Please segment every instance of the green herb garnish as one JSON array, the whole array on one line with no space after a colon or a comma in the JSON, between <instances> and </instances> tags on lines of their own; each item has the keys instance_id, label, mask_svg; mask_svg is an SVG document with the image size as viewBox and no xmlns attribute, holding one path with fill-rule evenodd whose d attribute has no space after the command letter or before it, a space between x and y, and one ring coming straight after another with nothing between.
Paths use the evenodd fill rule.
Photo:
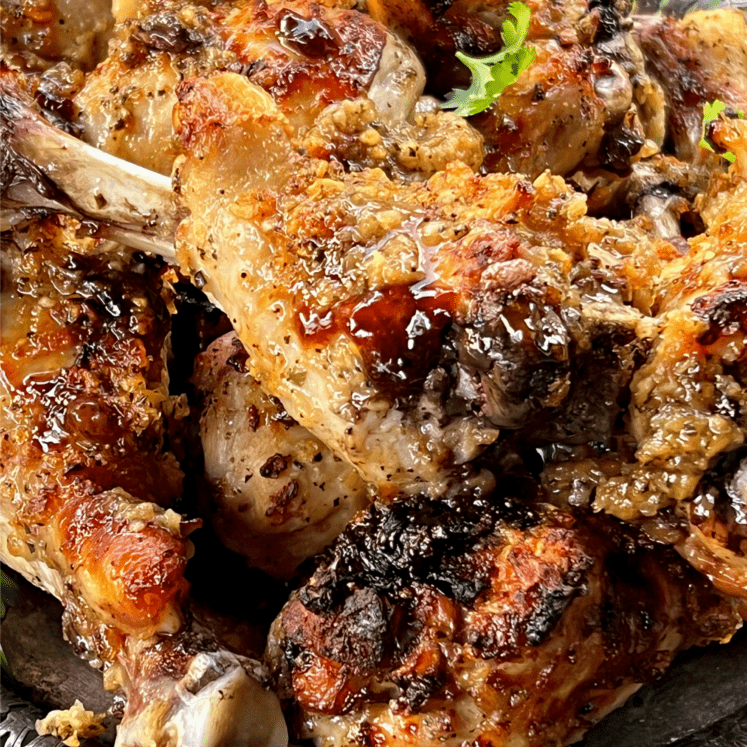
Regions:
<instances>
[{"instance_id":1,"label":"green herb garnish","mask_svg":"<svg viewBox=\"0 0 747 747\"><path fill-rule=\"evenodd\" d=\"M516 25L509 20L504 21L501 34L505 46L501 51L489 57L475 58L460 52L456 53L457 58L471 70L472 80L469 90L456 89L448 94L442 108L455 108L457 114L464 117L474 115L487 109L502 93L506 87L517 81L521 74L536 56L536 48L523 45L528 32L531 14L529 8L522 2L513 2L509 7L509 12L516 20Z\"/></svg>"},{"instance_id":2,"label":"green herb garnish","mask_svg":"<svg viewBox=\"0 0 747 747\"><path fill-rule=\"evenodd\" d=\"M720 114L727 108L725 102L716 99L712 104L704 103L704 118L700 145L710 151L715 152L713 147L706 137L706 128L709 123L718 119ZM736 154L729 152L720 155L732 164L736 161ZM743 112L736 112L739 119L744 118Z\"/></svg>"}]
</instances>

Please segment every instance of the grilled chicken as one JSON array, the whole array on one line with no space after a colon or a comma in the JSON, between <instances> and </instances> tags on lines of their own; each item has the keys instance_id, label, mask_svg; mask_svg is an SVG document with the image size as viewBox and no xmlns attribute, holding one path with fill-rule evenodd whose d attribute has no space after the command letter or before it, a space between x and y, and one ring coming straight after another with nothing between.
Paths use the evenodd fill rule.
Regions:
<instances>
[{"instance_id":1,"label":"grilled chicken","mask_svg":"<svg viewBox=\"0 0 747 747\"><path fill-rule=\"evenodd\" d=\"M301 561L318 553L333 541L352 517L369 503L366 486L356 471L290 418L279 401L265 394L259 383L245 371L246 351L233 332L215 341L196 361L193 381L203 401L200 429L207 478L213 489L210 517L216 532L225 546L247 558L248 564L276 576L292 577Z\"/></svg>"},{"instance_id":2,"label":"grilled chicken","mask_svg":"<svg viewBox=\"0 0 747 747\"><path fill-rule=\"evenodd\" d=\"M300 148L313 158L338 161L345 165L346 170L357 171L368 168L379 168L395 181L414 181L426 179L443 170L450 162L461 161L477 172L481 169L485 156L484 142L479 133L463 118L441 110L433 99L425 96L418 100L412 120L388 121L382 119L372 101L365 96L332 104L320 114L311 128L300 139Z\"/></svg>"},{"instance_id":3,"label":"grilled chicken","mask_svg":"<svg viewBox=\"0 0 747 747\"><path fill-rule=\"evenodd\" d=\"M694 161L701 152L699 146L702 130L704 104L720 100L733 110L745 112L747 108L747 20L743 12L735 8L715 11L697 11L679 20L667 16L636 19L635 36L645 56L646 67L650 74L664 90L666 97L666 131L667 145L681 161Z\"/></svg>"},{"instance_id":4,"label":"grilled chicken","mask_svg":"<svg viewBox=\"0 0 747 747\"><path fill-rule=\"evenodd\" d=\"M617 414L616 399L629 376L636 350L652 334L640 312L625 303L634 300L636 263L643 256L680 256L675 246L654 239L634 223L623 225L587 218L584 200L559 179L544 175L533 183L513 174L476 177L467 166L452 165L426 183L400 184L374 169L347 175L338 165L298 155L291 144L288 122L265 92L232 72L183 84L175 119L185 152L174 177L182 199L193 214L179 228L180 264L226 310L248 350L250 373L286 407L291 416L361 471L364 478L389 494L424 481L436 495L458 465L469 462L498 435L497 427L524 429L534 440L605 441ZM12 147L26 159L34 158L62 189L76 189L84 213L151 224L147 216L113 214L118 190L130 187L123 176L112 191L93 176L114 164L72 139L50 146L38 117L32 127L10 122ZM71 172L97 183L92 195L48 154L62 147L88 170ZM169 214L168 194L153 174L154 214ZM593 383L604 369L605 387Z\"/></svg>"},{"instance_id":5,"label":"grilled chicken","mask_svg":"<svg viewBox=\"0 0 747 747\"><path fill-rule=\"evenodd\" d=\"M182 85L176 122L187 153L175 177L192 215L181 227L182 263L226 308L250 352L250 367L269 392L279 397L292 416L388 494L424 480L435 495L450 481L454 465L472 460L497 434L495 427L524 428L535 441L608 441L618 411L614 405L637 355L658 333L643 315L659 312L662 323L672 309L651 281L670 263L675 269L663 277L674 277L693 256L680 260L682 243L652 241L635 222L617 225L585 218L582 200L559 181L544 177L536 181L522 208L519 200L528 183L517 177L475 177L454 167L436 175L429 184L397 185L373 171L345 175L337 166L298 157L289 139L293 128L267 95L236 74L226 73ZM673 484L652 491L651 505L643 511L629 505L649 498L613 497L627 484L626 472L601 488L597 505L627 518L649 514L673 501ZM689 495L721 447L698 458L703 465L685 479ZM388 305L398 322L377 332L365 317L383 314ZM467 236L430 236L456 220L466 221ZM524 320L528 309L539 316L518 339L511 313ZM639 403L635 439L657 443L659 425L646 437ZM359 191L378 211L352 209ZM739 136L726 134L725 146L740 151ZM278 248L301 260L285 265ZM319 240L335 232L332 252ZM668 351L664 331L655 356ZM277 319L275 302L285 304L286 313ZM639 480L634 490L645 494L647 487ZM490 210L478 198L490 194ZM358 368L358 380L342 372ZM216 179L224 191L215 198ZM573 266L574 280L562 274ZM317 216L325 215L321 234ZM275 210L274 224L264 219ZM643 367L638 382L652 369ZM644 447L639 460L648 464Z\"/></svg>"},{"instance_id":6,"label":"grilled chicken","mask_svg":"<svg viewBox=\"0 0 747 747\"><path fill-rule=\"evenodd\" d=\"M747 532L747 521L745 515L745 504L747 500L747 455L742 448L722 455L717 465L703 477L689 506L687 517L689 521L683 537L679 538L676 547L682 556L709 579L723 592L743 601L742 614L747 619L747 560L745 556Z\"/></svg>"},{"instance_id":7,"label":"grilled chicken","mask_svg":"<svg viewBox=\"0 0 747 747\"><path fill-rule=\"evenodd\" d=\"M526 3L532 14L527 40L537 51L536 59L487 111L470 118L470 122L484 135L488 152L486 166L493 171L516 171L534 178L547 168L562 176L581 166L626 169L643 148L649 155L663 145L664 101L661 88L646 72L642 54L631 34L623 4L574 0L554 4L537 0ZM509 2L498 0L477 3L467 0L450 3L432 3L419 0L398 0L394 2L369 1L370 13L411 42L425 60L429 89L441 97L453 88L469 87L468 70L454 56L457 51L480 57L495 53L502 47L500 28L509 15Z\"/></svg>"},{"instance_id":8,"label":"grilled chicken","mask_svg":"<svg viewBox=\"0 0 747 747\"><path fill-rule=\"evenodd\" d=\"M33 80L0 66L0 185L2 189L2 226L4 231L42 211L62 212L82 220L97 220L105 224L98 233L119 239L127 246L161 254L173 259L173 234L180 217L173 198L170 179L126 161L114 157L88 145L59 128L52 126L36 102L38 92Z\"/></svg>"},{"instance_id":9,"label":"grilled chicken","mask_svg":"<svg viewBox=\"0 0 747 747\"><path fill-rule=\"evenodd\" d=\"M665 265L656 286L659 331L653 353L632 379L631 434L637 443L636 462L633 472L610 481L597 496L597 505L625 519L654 514L659 508L690 498L702 476L722 453L739 447L744 441L744 357L744 234L747 223L747 174L741 175L739 162L725 175L715 177L708 192L698 199L699 212L705 222L706 232L689 240L688 254ZM734 151L744 155L747 141L747 124L740 120L725 120L718 123L719 135Z\"/></svg>"},{"instance_id":10,"label":"grilled chicken","mask_svg":"<svg viewBox=\"0 0 747 747\"><path fill-rule=\"evenodd\" d=\"M670 16L636 17L633 34L645 64L645 70L659 93L640 109L641 120L654 128L648 133L649 143L630 161L629 169L615 171L612 164L581 168L568 179L589 194L590 209L593 213L613 216L644 215L652 220L656 233L665 239L701 233L704 227L694 205L694 198L705 190L711 173L722 169L724 161L700 147L704 105L722 99L731 114L747 109L747 21L741 11L724 9L717 11L698 11L678 20ZM664 155L652 148L651 143L663 150ZM636 90L646 90L646 86L634 85ZM619 144L626 146L624 137Z\"/></svg>"},{"instance_id":11,"label":"grilled chicken","mask_svg":"<svg viewBox=\"0 0 747 747\"><path fill-rule=\"evenodd\" d=\"M717 155L694 150L694 113L709 96L704 83L691 103L685 73L699 44L708 74L723 82L725 54L740 60L740 36L714 37L714 15L690 22L639 22L634 37L616 7L537 5L531 35L539 56L527 75L476 123L485 135L419 97L422 79L405 46L358 12L307 3L241 3L212 6L116 6L121 23L111 55L76 96L87 140L165 174L178 152L173 184L187 215L176 233L178 263L227 312L246 351L225 338L204 356L195 381L206 397L202 437L219 508L213 522L227 544L280 577L332 538L364 499L364 481L381 500L348 529L275 622L268 653L282 697L291 698L297 735L335 744L458 744L478 738L507 746L572 741L686 646L729 637L747 612L744 547L744 305L742 259L747 154L743 124L726 116L709 131L717 147L738 154L727 176ZM136 745L172 732L185 745L209 732L216 743L285 738L279 711L253 663L224 651L190 619L184 577L191 524L170 510L181 473L163 444L165 320L157 293L120 247L118 260L58 217L9 249L11 336L3 335L8 437L3 444L3 555L65 601L69 633L130 695L119 744ZM167 178L119 162L49 130L8 75L2 74L5 192L19 209L5 225L16 225L41 206L107 222L100 234L166 253L179 214ZM495 50L504 9L463 3L437 15L457 46L471 52ZM500 440L557 452L542 475L549 505L539 504L532 482L512 480L488 452ZM624 223L588 216L586 198L544 167L572 175L598 213L641 214ZM338 507L316 483L316 469L352 486ZM151 289L141 306L128 285L124 307L112 289L124 277ZM661 43L671 33L682 52L668 81ZM67 263L66 255L82 241L104 253ZM104 267L99 287L75 289L79 276ZM729 87L729 106L739 106L740 70ZM703 221L688 240L678 234L687 220ZM480 170L522 169L530 174L475 175ZM473 34L462 47L455 18ZM113 530L103 539L92 517Z\"/></svg>"},{"instance_id":12,"label":"grilled chicken","mask_svg":"<svg viewBox=\"0 0 747 747\"><path fill-rule=\"evenodd\" d=\"M249 353L249 369L298 422L358 468L364 478L387 493L425 481L437 493L453 467L471 460L505 428L533 430L532 439L605 441L617 412L614 403L631 370L636 345L649 334L644 319L627 301L626 279L616 269L632 251L659 252L660 245L634 224L625 226L587 218L584 199L549 174L532 182L515 175L476 176L466 167L453 164L424 183L398 184L374 169L348 175L334 164L298 157L291 146L286 119L265 93L234 73L223 73L182 86L175 119L185 149L174 178L191 215L180 226L177 237L179 263L223 306ZM606 384L597 386L596 366L605 367Z\"/></svg>"},{"instance_id":13,"label":"grilled chicken","mask_svg":"<svg viewBox=\"0 0 747 747\"><path fill-rule=\"evenodd\" d=\"M277 701L259 682L257 662L226 652L190 622L184 568L192 550L188 535L197 525L169 508L182 491L182 471L164 445L166 416L176 408L167 391L166 359L169 316L150 269L121 247L79 237L82 226L59 215L35 222L3 242L1 442L0 446L0 551L3 561L63 601L66 633L83 655L104 670L107 684L122 688L129 698L117 744L128 747L168 743L186 745L281 743L285 729Z\"/></svg>"},{"instance_id":14,"label":"grilled chicken","mask_svg":"<svg viewBox=\"0 0 747 747\"><path fill-rule=\"evenodd\" d=\"M295 129L309 127L328 104L366 94L384 121L405 119L411 112L425 82L422 67L413 52L378 23L358 11L306 2L243 0L210 8L181 3L161 4L118 26L114 44L107 60L91 74L73 101L79 110L77 120L86 141L117 156L167 175L179 147L170 123L176 99L175 89L181 80L221 69L245 74L249 80L270 92Z\"/></svg>"},{"instance_id":15,"label":"grilled chicken","mask_svg":"<svg viewBox=\"0 0 747 747\"><path fill-rule=\"evenodd\" d=\"M630 276L639 308L648 308L658 328L651 350L631 380L630 421L613 439L617 448L607 453L559 450L546 468L542 478L551 494L567 493L573 506L590 506L604 510L628 522L639 523L654 540L672 545L723 592L744 600L747 596L747 582L744 540L742 457L747 425L744 414L747 409L745 367L744 231L747 224L747 123L724 117L710 128L717 146L740 155L727 174L717 172L706 191L695 200L695 207L705 223L705 232L682 242L687 253L680 257L638 256L638 279Z\"/></svg>"},{"instance_id":16,"label":"grilled chicken","mask_svg":"<svg viewBox=\"0 0 747 747\"><path fill-rule=\"evenodd\" d=\"M732 603L720 597L669 548L657 547L605 516L580 518L543 504L525 505L533 489L507 475L502 483L503 496L460 490L441 501L416 500L384 506L377 504L346 529L307 584L294 593L274 623L267 648L280 696L291 700L292 727L297 738L313 738L320 747L344 745L484 745L521 747L569 744L644 682L661 672L679 649L713 640L728 639L741 623Z\"/></svg>"}]
</instances>

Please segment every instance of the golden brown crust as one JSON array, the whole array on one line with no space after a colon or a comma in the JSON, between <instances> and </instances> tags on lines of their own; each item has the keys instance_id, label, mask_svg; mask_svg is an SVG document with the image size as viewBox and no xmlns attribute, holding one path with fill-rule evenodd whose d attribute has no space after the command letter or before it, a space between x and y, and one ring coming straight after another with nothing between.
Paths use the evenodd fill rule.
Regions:
<instances>
[{"instance_id":1,"label":"golden brown crust","mask_svg":"<svg viewBox=\"0 0 747 747\"><path fill-rule=\"evenodd\" d=\"M366 90L377 70L382 49L386 40L384 27L359 12L342 9L326 8L308 0L297 2L265 2L254 0L234 9L226 8L218 13L226 15L221 27L230 49L240 62L250 66L248 73L249 79L269 92L284 111L303 110L303 116L313 118L331 102L355 97Z\"/></svg>"},{"instance_id":2,"label":"golden brown crust","mask_svg":"<svg viewBox=\"0 0 747 747\"><path fill-rule=\"evenodd\" d=\"M76 242L74 222L54 217L30 227L19 246L4 246L9 271L4 279L4 336L0 352L6 388L3 393L2 496L4 513L10 513L16 552L26 542L44 555L48 563L73 584L76 593L109 625L143 636L165 625L172 628L188 586L183 576L189 547L178 516L157 506L168 507L181 492L182 473L172 455L163 450L164 431L163 406L167 401L164 347L169 327L168 314L155 286L141 273L124 267L129 258L95 254L95 241Z\"/></svg>"},{"instance_id":3,"label":"golden brown crust","mask_svg":"<svg viewBox=\"0 0 747 747\"><path fill-rule=\"evenodd\" d=\"M244 0L207 7L184 2L171 2L141 9L143 13L118 25L108 58L87 78L82 90L75 96L76 122L82 129L84 140L113 154L168 175L180 146L170 123L179 84L218 70L234 71L270 93L295 129L309 127L328 104L367 94L378 71L389 36L383 26L361 12L310 2Z\"/></svg>"},{"instance_id":4,"label":"golden brown crust","mask_svg":"<svg viewBox=\"0 0 747 747\"><path fill-rule=\"evenodd\" d=\"M596 496L597 505L626 520L653 515L664 506L691 501L704 474L726 453L739 448L745 441L744 403L745 399L744 256L746 183L738 168L732 168L729 174L714 176L708 191L698 199L697 205L706 223L706 231L690 240L687 254L663 266L657 285L657 306L660 329L652 353L632 379L631 434L638 444L634 463L625 467L622 474L606 482ZM747 129L742 122L736 122L743 136Z\"/></svg>"}]
</instances>

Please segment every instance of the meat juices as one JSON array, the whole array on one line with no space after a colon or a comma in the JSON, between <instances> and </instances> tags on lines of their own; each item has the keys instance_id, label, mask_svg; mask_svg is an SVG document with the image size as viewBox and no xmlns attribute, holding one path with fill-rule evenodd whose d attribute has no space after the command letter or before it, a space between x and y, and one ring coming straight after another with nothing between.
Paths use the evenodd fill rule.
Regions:
<instances>
[{"instance_id":1,"label":"meat juices","mask_svg":"<svg viewBox=\"0 0 747 747\"><path fill-rule=\"evenodd\" d=\"M271 633L268 658L297 735L336 744L438 743L471 738L528 745L571 741L687 646L730 637L744 614L744 317L743 266L745 125L734 118L715 122L707 133L717 147L738 155L728 174L718 156L698 148L701 104L722 92L730 107L744 107L743 75L728 73L726 59L745 60L744 18L733 14L727 32L718 33L718 14L696 14L685 20L625 20L622 5L534 3L530 39L538 48L537 64L474 124L433 110L412 52L382 27L354 11L302 3L239 2L211 7L114 7L121 25L109 58L75 97L89 141L165 173L178 153L173 187L190 212L176 234L181 267L225 308L247 350L225 356L228 338L207 353L195 381L206 397L203 428L208 470L219 508L213 519L227 544L241 550L250 532L261 538L244 552L250 562L283 577L336 533L374 487L380 501L355 520L281 612ZM152 503L146 478L112 488L80 483L102 465L85 463L79 476L61 463L48 469L72 485L56 506L94 505L104 525L136 514L137 532L176 544L172 554L120 548L138 571L154 562L165 583L141 599L123 578L84 563L93 544L81 529L69 555L79 566L64 590L67 557L37 577L77 611L78 643L111 662L109 679L129 682L130 703L118 739L126 745L172 728L187 745L219 692L230 686L238 701L211 728L217 742L226 727L246 735L261 711L274 708L276 739L284 731L272 696L244 668L263 678L260 669L219 649L194 623L183 625L188 525ZM369 3L372 14L410 36L432 72L457 49L486 53L497 49L503 5ZM138 428L109 416L110 379L89 379L102 357L85 343L86 356L55 363L61 393L86 381L86 402L40 395L39 410L51 422L44 464L70 432L59 426L62 410L78 424L75 450L96 448ZM170 254L168 225L140 210L133 221L103 231ZM319 469L356 488L337 507L318 486ZM177 222L166 180L151 174L159 216ZM58 543L56 519L32 500L34 531ZM138 442L124 455L159 454L157 404L154 441ZM545 461L516 481L511 470L538 450ZM299 442L323 455L320 465L292 457ZM200 696L180 711L173 693L202 687ZM220 416L237 417L244 402L248 418L221 431ZM99 602L106 583L121 594L110 608ZM34 408L19 415L20 426L36 427ZM246 488L257 475L278 490ZM273 558L273 541L282 539L288 553ZM32 146L18 162L35 168ZM450 86L453 69L434 84ZM99 160L83 176L95 180ZM156 645L137 636L157 632ZM145 389L160 392L156 376Z\"/></svg>"}]
</instances>

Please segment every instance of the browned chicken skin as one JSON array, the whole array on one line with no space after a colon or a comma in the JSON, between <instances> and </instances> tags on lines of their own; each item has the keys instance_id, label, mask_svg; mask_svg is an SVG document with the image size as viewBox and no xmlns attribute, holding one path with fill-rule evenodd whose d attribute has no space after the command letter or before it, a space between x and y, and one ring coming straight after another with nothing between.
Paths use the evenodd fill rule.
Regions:
<instances>
[{"instance_id":1,"label":"browned chicken skin","mask_svg":"<svg viewBox=\"0 0 747 747\"><path fill-rule=\"evenodd\" d=\"M313 737L320 747L343 745L487 745L544 746L568 744L644 682L661 671L680 648L729 637L740 624L740 616L670 550L655 546L608 517L580 518L545 505L527 508L527 486L506 476L502 487L521 502L466 492L435 502L416 500L375 507L348 527L308 582L288 602L271 630L268 653L282 696L290 699L297 737Z\"/></svg>"},{"instance_id":2,"label":"browned chicken skin","mask_svg":"<svg viewBox=\"0 0 747 747\"><path fill-rule=\"evenodd\" d=\"M287 134L287 123L270 99L238 75L223 73L182 86L176 120L185 153L176 172L180 191L192 214L178 229L179 262L222 304L249 353L249 370L285 405L292 417L356 466L364 477L389 494L425 482L436 493L454 466L471 460L498 435L496 428L525 429L537 440L607 440L618 394L632 368L636 346L650 334L645 321L633 306L624 272L628 256L636 251L679 255L671 245L654 239L636 224L616 224L586 217L584 199L558 178L544 175L533 182L515 175L475 176L466 166L453 164L427 181L403 185L374 169L348 175L337 165L296 155ZM610 372L601 388L589 372L598 365Z\"/></svg>"},{"instance_id":3,"label":"browned chicken skin","mask_svg":"<svg viewBox=\"0 0 747 747\"><path fill-rule=\"evenodd\" d=\"M67 576L71 567L81 592L93 606L100 606L112 623L128 631L146 634L178 627L177 611L187 589L183 574L188 548L176 515L157 510L152 503L167 509L181 491L181 471L174 457L162 449L164 426L160 402L165 401L163 348L169 327L168 313L153 288L136 272L120 274L127 257L69 255L64 228L51 221L31 228L24 248L4 248L4 282L10 286L4 294L2 359L4 416L2 450L3 501L15 511L14 547L51 532L62 554L58 570ZM136 542L130 534L126 502L152 505ZM122 516L117 520L106 505L122 503ZM27 541L23 526L31 533Z\"/></svg>"},{"instance_id":4,"label":"browned chicken skin","mask_svg":"<svg viewBox=\"0 0 747 747\"><path fill-rule=\"evenodd\" d=\"M88 659L105 671L105 682L129 696L117 743L123 747L140 747L144 744L220 744L222 739L281 739L284 729L277 702L260 684L261 668L254 662L221 650L210 634L193 625L185 602L189 586L183 574L193 547L186 537L200 522L186 520L168 507L182 492L182 471L164 445L166 415L176 408L167 391L166 357L170 318L153 269L121 247L75 236L81 225L58 215L31 224L3 240L2 343L0 350L2 419L0 441L0 551L5 562L63 601L65 634ZM232 695L221 706L221 690ZM181 693L186 687L193 697L185 700Z\"/></svg>"},{"instance_id":5,"label":"browned chicken skin","mask_svg":"<svg viewBox=\"0 0 747 747\"><path fill-rule=\"evenodd\" d=\"M324 6L313 2L242 0L208 8L177 2L144 9L141 16L119 25L108 58L88 78L75 100L84 139L108 152L160 172L169 173L179 145L172 132L171 116L176 100L175 89L182 80L223 69L238 73L270 92L295 129L309 127L329 104L367 94L384 119L403 119L411 110L424 85L423 71L414 53L372 18L358 11Z\"/></svg>"},{"instance_id":6,"label":"browned chicken skin","mask_svg":"<svg viewBox=\"0 0 747 747\"><path fill-rule=\"evenodd\" d=\"M206 419L254 405L260 421L206 434L241 443L242 457L214 452L224 537L235 549L260 527L248 558L279 575L290 575L299 560L295 520L312 522L325 499L307 507L287 442L294 436L317 443L359 485L368 480L384 499L351 526L275 622L268 653L282 696L290 698L296 734L325 744L566 744L666 665L680 648L730 637L745 611L745 543L743 238L745 139L738 123L722 121L710 128L717 147L736 151L739 162L695 200L722 162L695 147L708 75L724 83L724 53L740 54L739 22L724 38L713 37L713 20L641 23L633 35L623 5L535 3L530 37L538 59L518 83L472 126L421 101L415 114L419 68L402 66L386 29L351 9L282 1L114 9L124 23L109 58L76 94L80 125L89 142L166 174L179 152L174 187L191 213L177 232L180 263L225 308L249 352L231 371L218 353L196 379L205 393L222 385L224 398L207 398ZM175 707L174 691L215 686L190 712L204 714L224 678L245 667L184 619L189 522L164 509L179 493L179 471L163 445L165 314L154 286L145 303L97 308L83 292L56 284L45 302L29 304L26 291L15 289L9 313L33 319L31 344L19 333L4 350L10 423L3 468L10 555L30 539L48 568L36 579L64 597L70 627L131 694L119 743L138 746L153 729L173 725L188 746L193 722ZM496 50L506 6L456 2L450 8L371 3L373 15L410 33L426 59ZM490 456L508 443L553 445L543 477L550 508ZM100 261L71 268L61 258L75 242L47 224L55 250L45 271L73 284ZM125 281L128 304L148 275L124 262L91 292L99 302ZM248 675L232 680L236 693L277 716L271 697ZM641 213L633 222L588 217L584 196L545 167L589 192L594 215ZM698 48L704 59L693 104L686 74ZM285 440L270 430L279 406L294 415ZM25 374L29 363L52 380L53 397ZM273 539L286 530L290 552L281 559L271 557ZM278 491L238 485L254 469ZM243 533L235 521L250 503L258 509ZM740 105L740 75L728 87L728 104ZM659 48L669 36L677 41L678 60ZM65 97L79 90L79 79L58 82ZM418 39L424 19L435 27L433 40ZM331 537L347 517L333 512ZM689 219L695 238L678 235Z\"/></svg>"},{"instance_id":7,"label":"browned chicken skin","mask_svg":"<svg viewBox=\"0 0 747 747\"><path fill-rule=\"evenodd\" d=\"M681 161L693 161L698 155L701 135L703 105L719 99L733 110L747 111L747 20L742 10L724 10L718 11L701 11L690 14L681 20L664 17L639 18L636 22L634 35L645 57L646 67L650 74L663 88L667 102L667 144Z\"/></svg>"},{"instance_id":8,"label":"browned chicken skin","mask_svg":"<svg viewBox=\"0 0 747 747\"><path fill-rule=\"evenodd\" d=\"M486 168L492 171L515 171L534 177L547 168L562 176L579 167L609 166L624 170L643 147L654 150L662 144L663 103L660 87L646 74L641 53L631 34L626 3L571 1L559 3L527 2L532 14L527 40L537 49L537 58L516 83L512 84L488 110L469 119L484 136L487 149ZM371 14L409 39L423 57L431 90L441 97L453 88L468 88L468 70L453 57L457 50L479 58L501 49L500 25L508 17L509 2L477 2L466 0L450 3L400 2L370 2Z\"/></svg>"}]
</instances>

